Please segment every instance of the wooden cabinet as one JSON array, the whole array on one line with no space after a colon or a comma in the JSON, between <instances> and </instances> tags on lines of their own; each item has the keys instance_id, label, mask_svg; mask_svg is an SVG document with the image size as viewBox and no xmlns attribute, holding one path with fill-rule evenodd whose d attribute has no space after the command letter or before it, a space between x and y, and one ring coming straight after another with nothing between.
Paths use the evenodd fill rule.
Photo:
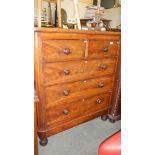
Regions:
<instances>
[{"instance_id":1,"label":"wooden cabinet","mask_svg":"<svg viewBox=\"0 0 155 155\"><path fill-rule=\"evenodd\" d=\"M47 143L47 137L97 117L101 115L103 120L108 116L112 122L116 120L115 117L119 115L115 102L117 102L117 108L120 104L117 101L116 97L118 97L118 86L120 67L120 32L99 32L79 30L50 29L36 28L34 33L35 39L35 82L36 92L39 98L39 101L37 105L38 131L39 138L41 139L40 144L45 146Z\"/></svg>"}]
</instances>

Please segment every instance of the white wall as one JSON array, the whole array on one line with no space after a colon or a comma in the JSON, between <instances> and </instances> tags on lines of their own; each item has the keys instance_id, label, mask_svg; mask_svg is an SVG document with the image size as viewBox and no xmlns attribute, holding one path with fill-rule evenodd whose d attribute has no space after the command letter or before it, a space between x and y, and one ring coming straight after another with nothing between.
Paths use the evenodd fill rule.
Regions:
<instances>
[{"instance_id":1,"label":"white wall","mask_svg":"<svg viewBox=\"0 0 155 155\"><path fill-rule=\"evenodd\" d=\"M65 9L67 13L68 18L75 18L75 11L73 3L73 0L63 0L61 3L61 7ZM80 16L80 18L84 18L84 14L85 14L86 7L88 4L80 2L79 1L78 5Z\"/></svg>"},{"instance_id":2,"label":"white wall","mask_svg":"<svg viewBox=\"0 0 155 155\"><path fill-rule=\"evenodd\" d=\"M117 26L121 24L121 7L115 7L117 8L105 9L104 16L104 18L107 19L112 20L110 23L111 28L115 28Z\"/></svg>"},{"instance_id":3,"label":"white wall","mask_svg":"<svg viewBox=\"0 0 155 155\"><path fill-rule=\"evenodd\" d=\"M35 0L34 0L34 16L37 16L37 8L38 10L37 3L39 1ZM48 7L48 3L44 1L42 1L42 8L47 8Z\"/></svg>"}]
</instances>

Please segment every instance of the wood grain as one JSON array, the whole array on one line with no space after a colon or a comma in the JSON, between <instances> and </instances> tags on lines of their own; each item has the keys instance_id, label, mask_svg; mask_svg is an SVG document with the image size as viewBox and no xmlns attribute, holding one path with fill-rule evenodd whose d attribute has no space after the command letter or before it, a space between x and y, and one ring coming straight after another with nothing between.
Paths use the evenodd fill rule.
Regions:
<instances>
[{"instance_id":1,"label":"wood grain","mask_svg":"<svg viewBox=\"0 0 155 155\"><path fill-rule=\"evenodd\" d=\"M83 61L84 60L74 61L63 62L51 63L45 63L44 66L44 86L63 83L76 81L81 80L85 80L91 78L99 77L107 75L113 74L115 70L116 58L113 58L109 59L103 59ZM67 76L64 72L65 69L69 70L70 72ZM103 64L107 65L107 68L105 69L101 69L101 65L105 65Z\"/></svg>"},{"instance_id":2,"label":"wood grain","mask_svg":"<svg viewBox=\"0 0 155 155\"><path fill-rule=\"evenodd\" d=\"M44 34L48 36L49 37L51 37L55 35L60 35L60 36L65 33L65 34L69 34L70 36L71 37L77 34L83 35L81 34L88 35L86 34L93 35L94 39L99 36L102 38L100 39L110 36L110 39L114 40L112 39L116 37L114 36L117 36L117 40L120 39L120 34L121 34L120 32L104 31L105 32L96 31L80 30L74 29L70 29L54 28L41 28L35 27L34 30L36 32L42 32L42 35L44 35ZM77 36L78 39L81 36ZM91 39L88 37L87 37L87 38ZM58 39L60 39L59 37ZM65 36L64 37L65 39Z\"/></svg>"},{"instance_id":3,"label":"wood grain","mask_svg":"<svg viewBox=\"0 0 155 155\"><path fill-rule=\"evenodd\" d=\"M109 112L109 116L112 122L113 121L120 119L121 115L121 50L120 48L122 47L119 47L119 54L117 62L115 76L113 89L112 93L111 102L111 107L109 111L111 112Z\"/></svg>"},{"instance_id":4,"label":"wood grain","mask_svg":"<svg viewBox=\"0 0 155 155\"><path fill-rule=\"evenodd\" d=\"M108 113L108 109L101 109L101 110L96 112L90 113L86 115L80 116L82 117L77 117L76 119L68 121L69 122L64 122L61 124L57 126L50 126L48 127L47 136L50 136L56 134L60 132L68 129L83 123L98 117L100 116Z\"/></svg>"},{"instance_id":5,"label":"wood grain","mask_svg":"<svg viewBox=\"0 0 155 155\"><path fill-rule=\"evenodd\" d=\"M48 62L63 61L69 60L80 59L84 57L85 47L87 45L85 45L83 40L47 40L43 42L43 58L44 62ZM67 49L71 52L69 54L65 54L64 51L66 49Z\"/></svg>"},{"instance_id":6,"label":"wood grain","mask_svg":"<svg viewBox=\"0 0 155 155\"><path fill-rule=\"evenodd\" d=\"M112 41L98 40L90 40L89 43L89 58L98 58L111 57L116 56L118 53L118 46L117 41L114 41L110 40ZM106 49L108 50L105 50Z\"/></svg>"},{"instance_id":7,"label":"wood grain","mask_svg":"<svg viewBox=\"0 0 155 155\"><path fill-rule=\"evenodd\" d=\"M71 60L86 59L97 58L112 57L117 55L118 51L118 46L117 41L113 41L97 40L88 40L90 41L84 40L58 40L55 39L51 40L47 40L43 42L43 61L46 62L66 61ZM69 54L65 54L64 50L67 49L70 51ZM103 50L107 48L107 52ZM89 50L88 48L89 46Z\"/></svg>"},{"instance_id":8,"label":"wood grain","mask_svg":"<svg viewBox=\"0 0 155 155\"><path fill-rule=\"evenodd\" d=\"M62 123L81 116L86 115L93 112L99 111L99 110L107 108L109 104L110 94L101 94L92 97L84 98L82 95L80 98L76 98L73 102L67 101L68 102L63 101L60 105L52 106L48 107L47 110L48 126L53 125L58 125ZM68 114L64 114L63 111L65 109L69 110L68 111ZM101 101L101 103L97 103L97 99L100 99Z\"/></svg>"},{"instance_id":9,"label":"wood grain","mask_svg":"<svg viewBox=\"0 0 155 155\"><path fill-rule=\"evenodd\" d=\"M35 28L35 86L37 94L39 98L39 102L37 105L37 115L38 135L43 145L47 143L47 137L60 132L77 125L102 115L107 115L111 113L117 114L115 107L115 91L116 93L118 88L115 83L121 77L117 77L120 64L120 32L101 32L78 30L74 30ZM104 83L104 87L99 88L98 85L100 82ZM108 47L108 52L104 49ZM87 47L86 45L84 41L87 41ZM64 48L66 53L64 53ZM113 109L113 111L109 110Z\"/></svg>"},{"instance_id":10,"label":"wood grain","mask_svg":"<svg viewBox=\"0 0 155 155\"><path fill-rule=\"evenodd\" d=\"M60 84L56 85L47 87L45 89L46 102L47 106L48 107L52 105L58 105L62 103L64 101L73 101L78 97L82 97L80 96L87 97L92 96L98 94L107 92L112 91L113 81L113 77L111 76L107 77L96 78L84 80L68 83L63 84L59 85ZM64 95L64 91L66 91L69 93L68 96L66 96Z\"/></svg>"}]
</instances>

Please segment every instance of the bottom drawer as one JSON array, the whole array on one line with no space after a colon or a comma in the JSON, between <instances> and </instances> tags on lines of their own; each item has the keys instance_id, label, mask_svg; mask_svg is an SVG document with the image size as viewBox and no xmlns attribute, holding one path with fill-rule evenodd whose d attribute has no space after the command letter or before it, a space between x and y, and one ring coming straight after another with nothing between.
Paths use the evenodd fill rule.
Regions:
<instances>
[{"instance_id":1,"label":"bottom drawer","mask_svg":"<svg viewBox=\"0 0 155 155\"><path fill-rule=\"evenodd\" d=\"M61 105L48 107L47 112L47 124L49 127L54 125L56 126L66 122L78 118L76 117L81 117L85 115L87 115L91 113L94 113L103 109L109 108L108 107L110 99L110 94L100 94L95 96L87 98L79 98L75 101L70 103L65 102L59 104Z\"/></svg>"},{"instance_id":2,"label":"bottom drawer","mask_svg":"<svg viewBox=\"0 0 155 155\"><path fill-rule=\"evenodd\" d=\"M68 121L56 126L54 125L48 126L47 133L48 138L50 136L58 133L71 128L73 127L81 124L88 121L103 115L107 115L109 110L109 108L105 109L102 109L99 111L94 112L96 113L90 113L86 115L81 116L83 117L78 117L75 119Z\"/></svg>"}]
</instances>

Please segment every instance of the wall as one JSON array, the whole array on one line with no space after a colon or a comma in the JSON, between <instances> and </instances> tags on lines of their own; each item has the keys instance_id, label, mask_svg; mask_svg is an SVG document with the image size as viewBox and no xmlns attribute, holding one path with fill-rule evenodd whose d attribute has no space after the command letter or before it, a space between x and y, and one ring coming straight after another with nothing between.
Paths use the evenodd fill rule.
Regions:
<instances>
[{"instance_id":1,"label":"wall","mask_svg":"<svg viewBox=\"0 0 155 155\"><path fill-rule=\"evenodd\" d=\"M65 0L61 2L62 9L63 7L67 12L68 18L75 18L75 11L74 7L73 2L72 0ZM84 14L85 14L86 7L88 4L80 2L79 1L78 5L80 16L80 18L84 18Z\"/></svg>"},{"instance_id":2,"label":"wall","mask_svg":"<svg viewBox=\"0 0 155 155\"><path fill-rule=\"evenodd\" d=\"M37 14L37 8L38 10L37 3L39 1L36 0L34 0L34 15L36 18ZM47 8L48 7L47 2L43 1L42 2L42 8Z\"/></svg>"},{"instance_id":3,"label":"wall","mask_svg":"<svg viewBox=\"0 0 155 155\"><path fill-rule=\"evenodd\" d=\"M121 24L121 7L115 7L117 8L105 9L104 16L104 18L106 19L113 20L110 22L110 26L113 28L114 28L119 25Z\"/></svg>"}]
</instances>

